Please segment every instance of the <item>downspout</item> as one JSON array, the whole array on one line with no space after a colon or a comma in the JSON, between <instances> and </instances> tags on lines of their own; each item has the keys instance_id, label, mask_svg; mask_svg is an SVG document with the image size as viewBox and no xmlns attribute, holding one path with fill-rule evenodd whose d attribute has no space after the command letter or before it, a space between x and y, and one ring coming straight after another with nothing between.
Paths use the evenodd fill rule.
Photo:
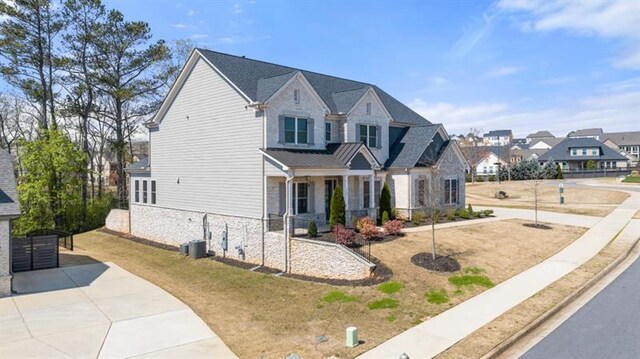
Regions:
<instances>
[{"instance_id":1,"label":"downspout","mask_svg":"<svg viewBox=\"0 0 640 359\"><path fill-rule=\"evenodd\" d=\"M290 225L289 216L290 215L289 211L291 204L291 197L290 184L293 180L295 176L291 175L286 178L285 184L285 212L283 217L284 219L285 241L285 272L290 272L290 232L289 223Z\"/></svg>"},{"instance_id":2,"label":"downspout","mask_svg":"<svg viewBox=\"0 0 640 359\"><path fill-rule=\"evenodd\" d=\"M262 155L262 190L263 188L262 211L261 217L262 235L261 233L262 238L261 245L262 243L261 254L261 266L265 266L265 216L267 195L266 194L267 192L265 174L265 162L264 155ZM263 106L262 111L263 111L262 118L262 148L266 148L266 113Z\"/></svg>"},{"instance_id":3,"label":"downspout","mask_svg":"<svg viewBox=\"0 0 640 359\"><path fill-rule=\"evenodd\" d=\"M407 184L408 202L407 204L408 208L408 216L409 220L412 220L412 209L411 211L412 203L412 191L410 171L409 168L405 168L405 170L407 174L407 180L408 186Z\"/></svg>"}]
</instances>

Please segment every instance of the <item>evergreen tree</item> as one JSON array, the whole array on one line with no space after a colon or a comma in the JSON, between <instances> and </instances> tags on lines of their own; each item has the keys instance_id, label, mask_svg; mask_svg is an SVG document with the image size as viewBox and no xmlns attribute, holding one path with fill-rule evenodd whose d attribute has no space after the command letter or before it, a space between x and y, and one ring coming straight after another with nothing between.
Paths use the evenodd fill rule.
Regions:
<instances>
[{"instance_id":1,"label":"evergreen tree","mask_svg":"<svg viewBox=\"0 0 640 359\"><path fill-rule=\"evenodd\" d=\"M380 195L380 211L382 215L385 211L388 215L392 214L391 201L391 195L389 185L385 182Z\"/></svg>"},{"instance_id":2,"label":"evergreen tree","mask_svg":"<svg viewBox=\"0 0 640 359\"><path fill-rule=\"evenodd\" d=\"M330 207L330 226L332 230L338 224L345 225L346 221L345 204L342 189L340 185L337 185L334 190L331 198Z\"/></svg>"},{"instance_id":3,"label":"evergreen tree","mask_svg":"<svg viewBox=\"0 0 640 359\"><path fill-rule=\"evenodd\" d=\"M558 179L564 179L563 174L562 168L561 168L560 164L557 164L556 169L556 174L555 178Z\"/></svg>"}]
</instances>

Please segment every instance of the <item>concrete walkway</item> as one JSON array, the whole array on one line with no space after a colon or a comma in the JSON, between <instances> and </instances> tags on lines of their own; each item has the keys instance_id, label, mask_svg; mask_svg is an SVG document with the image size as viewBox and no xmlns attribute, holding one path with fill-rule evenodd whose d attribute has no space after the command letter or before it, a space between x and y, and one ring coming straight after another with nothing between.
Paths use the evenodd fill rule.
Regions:
<instances>
[{"instance_id":1,"label":"concrete walkway","mask_svg":"<svg viewBox=\"0 0 640 359\"><path fill-rule=\"evenodd\" d=\"M0 299L0 358L237 358L226 346L192 310L173 296L151 283L142 279L111 263L98 263L87 265L18 273L14 276L14 288L20 295Z\"/></svg>"},{"instance_id":2,"label":"concrete walkway","mask_svg":"<svg viewBox=\"0 0 640 359\"><path fill-rule=\"evenodd\" d=\"M404 332L360 356L359 358L398 358L404 352L411 358L431 358L442 352L462 339L575 269L594 256L603 248L624 228L640 207L640 193L631 193L630 197L604 218L592 219L596 221L586 233L563 250L541 263L454 307ZM589 223L585 216L578 216L554 213L539 220L554 223L558 221L564 224L583 225ZM513 214L523 210L503 209ZM495 213L500 217L500 210ZM532 211L528 211L530 219Z\"/></svg>"}]
</instances>

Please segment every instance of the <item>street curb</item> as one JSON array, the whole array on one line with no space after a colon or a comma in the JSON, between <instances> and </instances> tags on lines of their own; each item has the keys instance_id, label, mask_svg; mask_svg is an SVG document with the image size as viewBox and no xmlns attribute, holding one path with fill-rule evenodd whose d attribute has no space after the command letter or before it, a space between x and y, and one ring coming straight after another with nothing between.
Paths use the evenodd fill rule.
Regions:
<instances>
[{"instance_id":1,"label":"street curb","mask_svg":"<svg viewBox=\"0 0 640 359\"><path fill-rule=\"evenodd\" d=\"M629 247L629 248L601 271L584 284L540 316L531 322L523 328L496 346L490 351L483 355L480 359L495 359L519 341L539 327L556 314L574 301L614 269L622 262L626 259L640 241L638 237Z\"/></svg>"}]
</instances>

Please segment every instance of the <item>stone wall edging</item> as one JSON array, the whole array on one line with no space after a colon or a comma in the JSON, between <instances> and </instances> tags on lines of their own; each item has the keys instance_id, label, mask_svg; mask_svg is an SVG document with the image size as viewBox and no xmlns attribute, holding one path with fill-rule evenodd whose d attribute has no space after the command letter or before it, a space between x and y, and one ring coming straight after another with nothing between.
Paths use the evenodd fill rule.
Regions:
<instances>
[{"instance_id":1,"label":"stone wall edging","mask_svg":"<svg viewBox=\"0 0 640 359\"><path fill-rule=\"evenodd\" d=\"M321 245L333 247L347 254L363 264L369 266L369 268L374 268L376 267L375 263L369 261L363 257L339 244L309 239L297 237L292 237L291 240L295 240L310 243L316 245Z\"/></svg>"}]
</instances>

